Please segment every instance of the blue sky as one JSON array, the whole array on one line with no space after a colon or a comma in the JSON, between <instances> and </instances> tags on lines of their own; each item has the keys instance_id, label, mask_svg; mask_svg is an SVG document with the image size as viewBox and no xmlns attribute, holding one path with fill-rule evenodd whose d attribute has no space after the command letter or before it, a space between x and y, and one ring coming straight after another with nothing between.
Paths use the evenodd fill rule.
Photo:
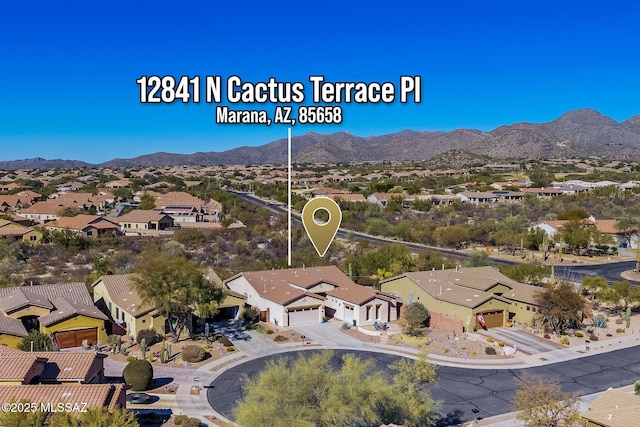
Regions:
<instances>
[{"instance_id":1,"label":"blue sky","mask_svg":"<svg viewBox=\"0 0 640 427\"><path fill-rule=\"evenodd\" d=\"M162 151L180 153L224 150L245 145L258 145L287 136L287 126L244 126L216 125L214 104L141 105L136 80L143 75L239 75L245 81L264 81L273 76L279 81L302 81L309 89L308 75L322 74L330 81L396 81L405 74L422 76L422 100L421 104L343 105L343 124L331 126L296 125L291 133L348 131L359 136L377 135L404 130L448 130L463 127L490 130L505 123L549 121L572 109L589 107L620 121L640 113L640 32L636 30L640 7L632 2L554 2L474 1L424 2L399 0L392 2L231 2L197 1L186 4L160 1L145 6L122 2L4 2L0 7L0 161L36 157L74 159L95 162Z\"/></svg>"}]
</instances>

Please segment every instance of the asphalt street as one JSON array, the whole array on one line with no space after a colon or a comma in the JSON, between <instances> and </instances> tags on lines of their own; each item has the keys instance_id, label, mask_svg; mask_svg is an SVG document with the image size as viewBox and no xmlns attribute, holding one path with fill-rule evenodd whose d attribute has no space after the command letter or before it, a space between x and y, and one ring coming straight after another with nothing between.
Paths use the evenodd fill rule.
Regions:
<instances>
[{"instance_id":1,"label":"asphalt street","mask_svg":"<svg viewBox=\"0 0 640 427\"><path fill-rule=\"evenodd\" d=\"M583 265L568 263L564 265L560 264L555 267L555 273L557 278L577 282L581 282L583 276L587 275L602 276L610 282L623 280L621 273L635 268L635 261L623 261L612 263ZM427 249L438 252L455 260L465 260L468 256L468 254L458 251L429 246L411 242L397 241L377 237L355 232L341 228L337 232L336 237L345 239L349 233L351 239L355 241L365 240L377 243L387 243L394 242L401 243L408 247L412 252L418 252L422 250ZM269 209L274 215L287 214L285 206L275 205L255 197L250 196L245 193L232 191L233 194L258 206ZM512 264L516 264L516 261L494 259L495 263ZM292 217L294 221L300 221L299 215L293 213ZM639 281L632 281L633 284L640 285Z\"/></svg>"},{"instance_id":2,"label":"asphalt street","mask_svg":"<svg viewBox=\"0 0 640 427\"><path fill-rule=\"evenodd\" d=\"M432 397L442 403L442 414L448 417L452 424L512 412L512 402L520 380L526 372L546 378L561 386L563 390L581 395L586 395L603 391L610 387L622 387L640 379L640 353L637 346L554 364L523 369L478 369L442 366L438 367L438 380L431 388ZM242 397L242 377L246 375L251 376L261 371L269 360L280 358L291 360L299 356L300 350L251 360L227 370L214 380L208 388L207 397L210 405L217 411L229 419L233 418L232 413L235 402ZM388 365L402 356L370 351L348 350L335 350L334 363L339 364L343 354L350 353L362 358L373 358L375 362L375 369L385 373L391 377L394 373Z\"/></svg>"}]
</instances>

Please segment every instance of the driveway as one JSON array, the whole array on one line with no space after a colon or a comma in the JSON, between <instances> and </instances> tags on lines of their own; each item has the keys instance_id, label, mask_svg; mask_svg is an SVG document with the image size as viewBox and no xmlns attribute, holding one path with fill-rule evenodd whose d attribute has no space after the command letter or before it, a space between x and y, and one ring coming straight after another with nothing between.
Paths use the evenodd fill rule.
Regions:
<instances>
[{"instance_id":1,"label":"driveway","mask_svg":"<svg viewBox=\"0 0 640 427\"><path fill-rule=\"evenodd\" d=\"M566 348L561 345L538 337L517 329L502 327L495 328L490 328L485 331L480 331L481 334L492 338L497 342L502 342L510 346L514 347L518 350L528 354L534 354L557 350L561 348Z\"/></svg>"},{"instance_id":2,"label":"driveway","mask_svg":"<svg viewBox=\"0 0 640 427\"><path fill-rule=\"evenodd\" d=\"M335 319L324 323L316 323L292 327L294 329L311 340L315 343L328 347L363 348L374 347L366 343L345 333L340 330L343 322Z\"/></svg>"}]
</instances>

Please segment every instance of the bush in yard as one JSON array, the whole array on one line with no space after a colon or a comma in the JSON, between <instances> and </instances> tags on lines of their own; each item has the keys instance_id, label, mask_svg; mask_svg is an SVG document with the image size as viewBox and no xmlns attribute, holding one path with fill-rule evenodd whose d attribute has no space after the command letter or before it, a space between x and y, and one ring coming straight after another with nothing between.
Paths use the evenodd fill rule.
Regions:
<instances>
[{"instance_id":1,"label":"bush in yard","mask_svg":"<svg viewBox=\"0 0 640 427\"><path fill-rule=\"evenodd\" d=\"M568 337L564 337L560 339L559 343L563 345L569 345L570 343L570 341Z\"/></svg>"},{"instance_id":2,"label":"bush in yard","mask_svg":"<svg viewBox=\"0 0 640 427\"><path fill-rule=\"evenodd\" d=\"M227 337L221 336L218 340L219 343L226 347L230 347L234 345L233 344Z\"/></svg>"},{"instance_id":3,"label":"bush in yard","mask_svg":"<svg viewBox=\"0 0 640 427\"><path fill-rule=\"evenodd\" d=\"M153 369L151 364L146 360L133 360L127 364L123 372L123 376L125 383L130 384L133 391L143 391L148 390L151 386L153 375Z\"/></svg>"},{"instance_id":4,"label":"bush in yard","mask_svg":"<svg viewBox=\"0 0 640 427\"><path fill-rule=\"evenodd\" d=\"M285 336L281 335L277 335L274 337L274 341L277 342L284 342L288 341L288 338Z\"/></svg>"},{"instance_id":5,"label":"bush in yard","mask_svg":"<svg viewBox=\"0 0 640 427\"><path fill-rule=\"evenodd\" d=\"M201 423L200 422L197 418L189 418L188 416L184 415L177 415L179 416L175 416L173 421L175 425L180 425L186 427L199 427Z\"/></svg>"},{"instance_id":6,"label":"bush in yard","mask_svg":"<svg viewBox=\"0 0 640 427\"><path fill-rule=\"evenodd\" d=\"M429 318L429 311L424 305L419 302L414 302L406 306L405 310L402 316L403 331L407 334L413 336L417 336L421 335L425 327L425 324Z\"/></svg>"},{"instance_id":7,"label":"bush in yard","mask_svg":"<svg viewBox=\"0 0 640 427\"><path fill-rule=\"evenodd\" d=\"M493 347L486 347L485 349L485 353L488 355L496 355L496 349Z\"/></svg>"},{"instance_id":8,"label":"bush in yard","mask_svg":"<svg viewBox=\"0 0 640 427\"><path fill-rule=\"evenodd\" d=\"M618 333L624 333L625 331L625 329L623 328L617 328L616 331Z\"/></svg>"},{"instance_id":9,"label":"bush in yard","mask_svg":"<svg viewBox=\"0 0 640 427\"><path fill-rule=\"evenodd\" d=\"M591 335L589 338L590 341L598 341L598 337L595 335Z\"/></svg>"},{"instance_id":10,"label":"bush in yard","mask_svg":"<svg viewBox=\"0 0 640 427\"><path fill-rule=\"evenodd\" d=\"M581 338L584 337L584 334L580 332L576 332L575 335L575 337Z\"/></svg>"},{"instance_id":11,"label":"bush in yard","mask_svg":"<svg viewBox=\"0 0 640 427\"><path fill-rule=\"evenodd\" d=\"M164 337L158 333L153 329L144 329L139 331L136 338L138 343L142 342L142 339L144 339L146 343L147 347L152 345L163 341Z\"/></svg>"},{"instance_id":12,"label":"bush in yard","mask_svg":"<svg viewBox=\"0 0 640 427\"><path fill-rule=\"evenodd\" d=\"M183 349L182 354L182 359L187 362L194 363L200 362L205 359L206 355L206 351L202 347L195 345L188 345Z\"/></svg>"}]
</instances>

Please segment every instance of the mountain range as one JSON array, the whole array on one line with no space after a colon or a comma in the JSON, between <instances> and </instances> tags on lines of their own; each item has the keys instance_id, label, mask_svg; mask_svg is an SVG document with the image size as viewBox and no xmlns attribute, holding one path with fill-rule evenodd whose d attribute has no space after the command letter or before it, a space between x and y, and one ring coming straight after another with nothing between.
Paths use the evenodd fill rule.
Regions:
<instances>
[{"instance_id":1,"label":"mountain range","mask_svg":"<svg viewBox=\"0 0 640 427\"><path fill-rule=\"evenodd\" d=\"M592 109L580 109L571 111L550 122L537 124L525 122L501 126L489 132L472 129L457 129L449 132L437 131L416 131L408 130L380 136L361 137L345 132L329 134L308 133L304 135L292 137L292 155L294 163L332 163L374 161L418 161L427 160L451 150L460 150L497 159L516 158L536 158L600 156L615 159L625 159L640 157L640 114L625 121L618 122ZM74 160L48 160L39 158L13 161L0 161L0 169L11 169L95 167L117 167L270 163L287 163L287 139L280 139L260 146L252 147L241 147L221 152L200 152L192 154L179 154L160 152L127 159L115 159L96 165Z\"/></svg>"}]
</instances>

